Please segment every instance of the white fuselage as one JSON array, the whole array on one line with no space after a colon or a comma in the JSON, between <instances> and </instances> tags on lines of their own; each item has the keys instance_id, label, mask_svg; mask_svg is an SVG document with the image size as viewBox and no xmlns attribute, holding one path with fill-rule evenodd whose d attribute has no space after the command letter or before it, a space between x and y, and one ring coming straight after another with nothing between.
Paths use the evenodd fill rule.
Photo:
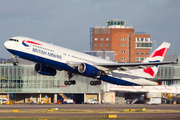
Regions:
<instances>
[{"instance_id":1,"label":"white fuselage","mask_svg":"<svg viewBox=\"0 0 180 120\"><path fill-rule=\"evenodd\" d=\"M91 65L95 65L97 63L115 63L110 61L79 52L65 48L54 45L33 39L25 37L14 37L4 43L5 48L10 52L15 55L17 55L22 58L39 63L40 63L51 66L57 69L61 69L67 71L71 71L69 64L70 63L86 63ZM122 71L114 70L110 73L108 74L109 78L107 78L103 77L99 79L112 83L121 85L138 85L142 86L147 85L158 85L158 83L157 82L153 82L145 79L146 77L150 77L152 76L147 76L147 74L143 73L141 69L136 69L138 70ZM13 41L13 39L19 40L17 41ZM110 82L114 80L116 82ZM118 80L122 82L118 83Z\"/></svg>"}]
</instances>

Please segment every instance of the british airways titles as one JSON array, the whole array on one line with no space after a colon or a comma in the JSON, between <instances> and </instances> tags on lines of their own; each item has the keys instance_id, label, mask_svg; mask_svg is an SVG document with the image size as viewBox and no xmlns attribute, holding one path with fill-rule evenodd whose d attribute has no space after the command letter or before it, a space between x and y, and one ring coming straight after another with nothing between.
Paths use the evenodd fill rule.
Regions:
<instances>
[{"instance_id":1,"label":"british airways titles","mask_svg":"<svg viewBox=\"0 0 180 120\"><path fill-rule=\"evenodd\" d=\"M48 52L40 49L34 48L33 47L32 52L34 52L39 53L43 55L47 55L51 57L57 58L58 59L62 59L62 56L57 54L51 53L53 52Z\"/></svg>"}]
</instances>

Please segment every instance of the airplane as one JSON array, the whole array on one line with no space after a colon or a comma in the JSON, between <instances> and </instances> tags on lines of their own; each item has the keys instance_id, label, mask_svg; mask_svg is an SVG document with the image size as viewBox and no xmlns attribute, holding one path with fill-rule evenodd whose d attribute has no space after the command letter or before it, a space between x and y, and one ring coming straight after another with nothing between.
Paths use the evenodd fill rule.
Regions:
<instances>
[{"instance_id":1,"label":"airplane","mask_svg":"<svg viewBox=\"0 0 180 120\"><path fill-rule=\"evenodd\" d=\"M36 62L35 67L35 71L42 75L55 76L57 71L57 70L62 71L62 70L67 71L69 80L65 80L64 85L75 85L76 81L70 79L76 74L92 78L95 80L90 81L90 85L101 85L102 81L118 85L131 86L153 86L160 85L164 79L159 79L155 78L158 71L159 65L172 64L177 64L172 61L162 62L170 46L170 43L164 42L151 54L141 63L119 63L110 61L93 56L65 48L55 45L44 42L30 38L21 36L16 36L18 37L13 37L4 43L4 47L11 53L14 59L13 63L14 67L18 65L18 61L17 58L21 58L35 62ZM165 79L168 80L173 80L171 79Z\"/></svg>"}]
</instances>

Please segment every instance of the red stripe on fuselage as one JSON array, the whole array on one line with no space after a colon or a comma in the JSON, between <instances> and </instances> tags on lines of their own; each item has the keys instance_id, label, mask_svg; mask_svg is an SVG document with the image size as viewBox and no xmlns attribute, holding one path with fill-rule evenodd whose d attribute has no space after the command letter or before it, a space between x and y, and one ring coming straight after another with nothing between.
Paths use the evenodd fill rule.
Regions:
<instances>
[{"instance_id":1,"label":"red stripe on fuselage","mask_svg":"<svg viewBox=\"0 0 180 120\"><path fill-rule=\"evenodd\" d=\"M32 41L24 40L22 41L25 42L37 45L43 45Z\"/></svg>"},{"instance_id":2,"label":"red stripe on fuselage","mask_svg":"<svg viewBox=\"0 0 180 120\"><path fill-rule=\"evenodd\" d=\"M159 56L164 57L166 55L168 48L163 48L161 49L156 51L150 56L151 58L154 57Z\"/></svg>"},{"instance_id":3,"label":"red stripe on fuselage","mask_svg":"<svg viewBox=\"0 0 180 120\"><path fill-rule=\"evenodd\" d=\"M149 74L154 77L155 74L152 68L146 68L148 69L143 69L144 72Z\"/></svg>"}]
</instances>

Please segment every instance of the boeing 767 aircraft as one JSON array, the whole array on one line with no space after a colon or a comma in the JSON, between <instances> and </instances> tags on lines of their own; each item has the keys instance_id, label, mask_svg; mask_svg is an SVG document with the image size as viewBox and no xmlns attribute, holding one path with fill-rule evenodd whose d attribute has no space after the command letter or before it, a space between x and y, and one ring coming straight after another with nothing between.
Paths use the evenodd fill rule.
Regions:
<instances>
[{"instance_id":1,"label":"boeing 767 aircraft","mask_svg":"<svg viewBox=\"0 0 180 120\"><path fill-rule=\"evenodd\" d=\"M17 66L18 64L17 58L19 57L31 61L36 62L35 67L35 71L43 75L55 76L57 70L63 70L68 72L69 80L65 80L64 85L72 85L76 84L76 80L71 80L74 74L77 74L96 79L94 81L90 81L90 85L101 85L101 80L118 85L135 86L152 86L159 85L161 81L165 79L158 79L154 78L158 71L159 65L170 64L175 63L171 61L167 62L162 62L170 46L170 43L165 42L160 45L156 50L141 63L119 63L113 62L103 59L82 53L72 50L47 43L37 40L31 38L18 36L19 37L13 37L4 43L5 48L13 55L14 60L13 65Z\"/></svg>"}]
</instances>

